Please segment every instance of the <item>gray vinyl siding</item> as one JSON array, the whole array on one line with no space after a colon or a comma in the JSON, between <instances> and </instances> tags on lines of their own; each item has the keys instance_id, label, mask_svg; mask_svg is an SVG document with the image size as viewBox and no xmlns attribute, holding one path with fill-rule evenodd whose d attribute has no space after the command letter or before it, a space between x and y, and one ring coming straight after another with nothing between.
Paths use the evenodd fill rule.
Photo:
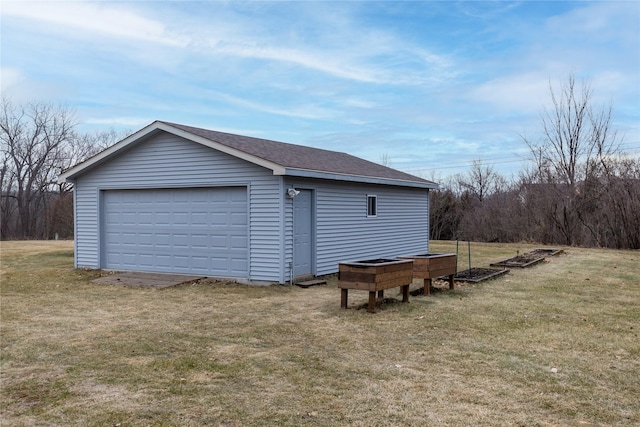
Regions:
<instances>
[{"instance_id":1,"label":"gray vinyl siding","mask_svg":"<svg viewBox=\"0 0 640 427\"><path fill-rule=\"evenodd\" d=\"M316 220L315 228L316 242L316 275L335 273L341 261L415 254L429 252L429 190L380 185L353 184L320 180L312 181L304 181L290 181L289 185L298 188L313 188L315 192ZM367 195L377 195L377 217L367 217ZM286 217L286 243L290 246L290 228L289 212L292 204L287 202ZM291 249L287 249L285 253L290 258Z\"/></svg>"},{"instance_id":2,"label":"gray vinyl siding","mask_svg":"<svg viewBox=\"0 0 640 427\"><path fill-rule=\"evenodd\" d=\"M279 266L281 258L281 204L277 202L281 194L282 178L274 176L271 171L201 145L167 133L160 133L140 143L116 158L112 159L78 178L75 185L76 217L76 267L100 268L100 234L101 190L156 188L181 188L227 186L246 186L248 190L250 279L258 281L279 281L282 272Z\"/></svg>"}]
</instances>

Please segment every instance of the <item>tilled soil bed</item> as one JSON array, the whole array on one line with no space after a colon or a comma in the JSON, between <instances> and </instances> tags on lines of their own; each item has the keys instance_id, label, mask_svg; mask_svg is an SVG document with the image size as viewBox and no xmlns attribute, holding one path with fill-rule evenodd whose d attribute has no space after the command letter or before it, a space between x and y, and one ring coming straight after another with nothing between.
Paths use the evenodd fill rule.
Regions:
<instances>
[{"instance_id":1,"label":"tilled soil bed","mask_svg":"<svg viewBox=\"0 0 640 427\"><path fill-rule=\"evenodd\" d=\"M460 281L477 283L482 281L491 279L508 273L508 269L477 268L471 268L463 271L459 271L454 278L455 280Z\"/></svg>"},{"instance_id":2,"label":"tilled soil bed","mask_svg":"<svg viewBox=\"0 0 640 427\"><path fill-rule=\"evenodd\" d=\"M520 267L522 268L531 266L543 261L545 256L528 253L523 255L518 256L490 264L491 266L506 267Z\"/></svg>"},{"instance_id":3,"label":"tilled soil bed","mask_svg":"<svg viewBox=\"0 0 640 427\"><path fill-rule=\"evenodd\" d=\"M534 250L515 257L489 264L492 266L499 267L518 267L523 268L535 265L543 261L548 256L553 256L562 252L562 250L554 249L536 249Z\"/></svg>"},{"instance_id":4,"label":"tilled soil bed","mask_svg":"<svg viewBox=\"0 0 640 427\"><path fill-rule=\"evenodd\" d=\"M530 256L554 256L564 252L563 251L562 249L545 249L539 248L532 251L526 253L523 255Z\"/></svg>"}]
</instances>

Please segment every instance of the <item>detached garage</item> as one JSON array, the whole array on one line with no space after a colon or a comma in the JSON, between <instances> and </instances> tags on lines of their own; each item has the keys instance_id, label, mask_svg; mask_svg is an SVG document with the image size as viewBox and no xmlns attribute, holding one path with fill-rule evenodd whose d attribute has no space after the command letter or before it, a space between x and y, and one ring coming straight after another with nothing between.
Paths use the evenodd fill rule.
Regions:
<instances>
[{"instance_id":1,"label":"detached garage","mask_svg":"<svg viewBox=\"0 0 640 427\"><path fill-rule=\"evenodd\" d=\"M62 173L59 180L74 183L75 267L97 268L121 271L140 271L194 274L258 283L284 283L298 278L335 273L341 260L383 257L428 251L429 190L438 187L435 183L343 153L231 134L157 121L86 161Z\"/></svg>"}]
</instances>

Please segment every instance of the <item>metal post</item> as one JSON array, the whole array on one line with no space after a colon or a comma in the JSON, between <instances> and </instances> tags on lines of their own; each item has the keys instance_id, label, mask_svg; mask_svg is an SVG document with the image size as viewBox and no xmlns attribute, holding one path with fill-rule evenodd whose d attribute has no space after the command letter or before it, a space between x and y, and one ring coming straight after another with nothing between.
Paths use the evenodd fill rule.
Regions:
<instances>
[{"instance_id":1,"label":"metal post","mask_svg":"<svg viewBox=\"0 0 640 427\"><path fill-rule=\"evenodd\" d=\"M469 272L471 269L471 257L470 244L470 240L468 240L468 256L469 268Z\"/></svg>"}]
</instances>

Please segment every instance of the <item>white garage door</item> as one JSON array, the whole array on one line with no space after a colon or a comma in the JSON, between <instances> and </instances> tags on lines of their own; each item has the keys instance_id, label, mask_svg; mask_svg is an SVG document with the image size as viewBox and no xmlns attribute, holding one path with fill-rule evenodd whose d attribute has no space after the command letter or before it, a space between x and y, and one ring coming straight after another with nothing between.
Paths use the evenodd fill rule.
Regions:
<instances>
[{"instance_id":1,"label":"white garage door","mask_svg":"<svg viewBox=\"0 0 640 427\"><path fill-rule=\"evenodd\" d=\"M200 274L209 276L248 277L247 187L224 187L220 188L130 190L105 191L103 195L104 230L103 235L103 266L107 269Z\"/></svg>"}]
</instances>

